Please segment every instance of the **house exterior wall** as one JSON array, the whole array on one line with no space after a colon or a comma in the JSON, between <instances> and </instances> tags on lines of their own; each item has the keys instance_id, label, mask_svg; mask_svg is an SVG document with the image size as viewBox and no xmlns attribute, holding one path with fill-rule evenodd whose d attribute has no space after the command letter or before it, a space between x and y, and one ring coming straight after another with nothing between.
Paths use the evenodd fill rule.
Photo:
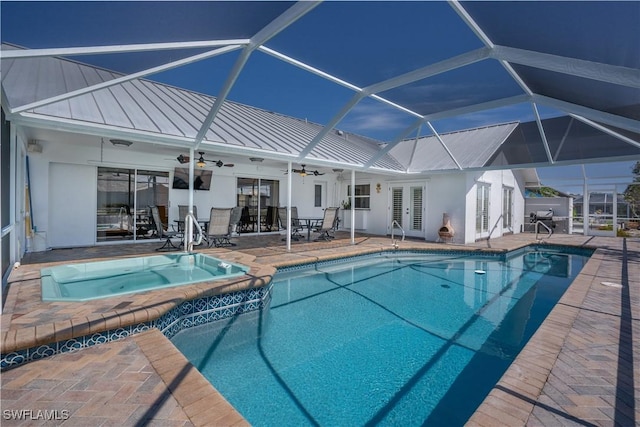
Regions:
<instances>
[{"instance_id":1,"label":"house exterior wall","mask_svg":"<svg viewBox=\"0 0 640 427\"><path fill-rule=\"evenodd\" d=\"M356 174L356 185L369 183L371 190L370 209L356 209L356 230L379 235L391 235L390 195L390 188L407 183L417 184L423 183L425 190L424 197L425 203L423 217L424 231L422 237L428 241L439 241L438 231L443 224L443 214L447 213L455 233L452 243L471 243L479 238L476 234L476 182L483 182L491 186L490 199L489 229L491 238L499 237L507 233L521 233L524 215L524 180L517 171L504 170L506 171L466 172L434 175L413 180L396 180L368 174ZM512 227L508 229L502 228L503 191L505 187L513 189ZM350 178L345 178L340 182L341 200L347 200L347 187L350 183ZM351 210L343 211L344 228L350 227ZM381 193L375 190L377 182L381 183Z\"/></svg>"},{"instance_id":2,"label":"house exterior wall","mask_svg":"<svg viewBox=\"0 0 640 427\"><path fill-rule=\"evenodd\" d=\"M466 213L465 222L466 226L464 243L468 243L483 239L499 237L507 233L520 233L522 228L524 213L524 183L522 177L516 172L509 170L495 170L482 172L468 173L466 179ZM489 208L488 235L477 235L476 228L477 188L478 183L490 185L489 202ZM513 189L513 213L512 218L513 224L510 229L505 229L502 224L503 200L503 191L505 187Z\"/></svg>"},{"instance_id":3,"label":"house exterior wall","mask_svg":"<svg viewBox=\"0 0 640 427\"><path fill-rule=\"evenodd\" d=\"M97 189L97 172L89 183L86 174L81 178L72 175L79 165L96 168L103 166L169 172L169 182L172 182L174 168L180 166L172 155L136 151L135 145L128 147L114 147L107 139L102 145L100 140L89 136L61 134L60 138L40 142L42 153L29 153L31 175L32 213L33 221L37 228L37 236L26 250L31 251L41 251L58 245L51 241L52 224L51 219L53 212L65 211L67 207L63 201L51 199L52 165L68 170L71 175L66 177L64 191L70 194L76 194L86 200L64 214L81 218L90 218L93 223L91 236L86 236L86 230L82 231L83 237L78 240L78 246L96 243L96 197L86 198L86 186ZM287 204L288 178L283 167L236 163L233 168L214 168L210 191L194 191L193 203L198 209L198 216L202 219L208 218L210 207L236 207L236 182L238 177L267 179L279 181L279 203L281 207ZM322 217L322 208L338 205L336 175L330 172L320 176L308 176L303 178L296 174L292 175L292 205L298 206L300 216ZM170 225L178 218L178 205L188 205L189 194L187 190L169 188L168 216ZM322 184L325 192L322 207L314 207L314 184ZM26 147L26 138L19 140ZM213 159L217 158L215 154L210 154ZM67 243L61 246L75 246Z\"/></svg>"},{"instance_id":4,"label":"house exterior wall","mask_svg":"<svg viewBox=\"0 0 640 427\"><path fill-rule=\"evenodd\" d=\"M451 242L458 243L463 243L467 226L465 219L466 212L465 193L465 173L455 174L438 175L431 177L427 184L426 213L426 222L425 220L426 233L425 238L429 241L436 241L439 239L438 230L443 226L443 214L447 212L451 225L454 230L454 236Z\"/></svg>"},{"instance_id":5,"label":"house exterior wall","mask_svg":"<svg viewBox=\"0 0 640 427\"><path fill-rule=\"evenodd\" d=\"M442 226L443 214L447 213L455 230L454 243L468 243L477 240L475 232L476 182L485 182L491 185L490 219L491 237L498 237L505 232L520 232L524 213L524 190L517 173L509 171L488 171L476 173L465 172L424 176L410 180L399 180L383 175L356 172L356 184L368 184L370 188L370 209L356 211L356 230L378 235L389 235L391 219L389 204L391 186L407 184L424 186L423 230L417 237L430 241L438 241L438 230ZM29 153L31 169L33 220L37 228L37 238L31 244L31 250L43 250L53 246L50 237L52 212L67 208L63 202L52 199L50 190L52 165L80 165L96 168L104 166L169 172L169 183L177 164L175 157L164 152L140 152L135 145L130 147L114 146L106 140L103 144L98 137L60 133L60 138L41 141L42 153ZM214 167L210 191L194 191L193 202L201 219L207 218L209 207L231 207L236 205L236 181L238 177L270 179L279 181L279 206L287 206L288 177L284 172L287 166L272 166L236 163L234 168ZM341 202L347 200L347 187L351 182L351 174L348 170L341 174L334 173L326 168L319 168L326 174L319 176L292 176L292 205L297 206L300 216L322 217L322 208L330 206L341 206ZM498 219L502 212L502 189L505 185L514 189L514 224L512 230L503 230ZM188 204L189 191L169 188L169 224L178 218L178 205ZM91 218L95 222L96 204L94 196L68 214ZM73 194L75 184L97 188L97 173L89 184L86 173L81 182L68 177L65 190ZM324 188L323 207L314 206L314 187L317 183ZM350 226L350 211L342 211L342 229ZM96 242L95 225L89 243ZM79 244L87 244L86 239L79 239ZM26 147L26 139L20 140ZM42 242L35 246L36 240Z\"/></svg>"}]
</instances>

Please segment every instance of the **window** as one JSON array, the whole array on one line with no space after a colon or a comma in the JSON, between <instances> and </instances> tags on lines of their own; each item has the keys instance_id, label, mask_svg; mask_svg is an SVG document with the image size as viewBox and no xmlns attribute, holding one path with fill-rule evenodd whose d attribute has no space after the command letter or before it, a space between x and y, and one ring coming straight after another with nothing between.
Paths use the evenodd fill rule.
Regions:
<instances>
[{"instance_id":1,"label":"window","mask_svg":"<svg viewBox=\"0 0 640 427\"><path fill-rule=\"evenodd\" d=\"M357 209L370 209L370 184L361 184L359 185L355 185L355 190L354 197L355 195L354 208ZM350 184L347 188L347 194L348 198L351 198L351 188Z\"/></svg>"},{"instance_id":2,"label":"window","mask_svg":"<svg viewBox=\"0 0 640 427\"><path fill-rule=\"evenodd\" d=\"M322 185L318 184L317 183L314 187L315 194L314 199L314 207L322 207Z\"/></svg>"},{"instance_id":3,"label":"window","mask_svg":"<svg viewBox=\"0 0 640 427\"><path fill-rule=\"evenodd\" d=\"M507 187L503 187L503 208L502 212L503 226L504 229L512 229L513 225L512 221L513 213L513 188Z\"/></svg>"},{"instance_id":4,"label":"window","mask_svg":"<svg viewBox=\"0 0 640 427\"><path fill-rule=\"evenodd\" d=\"M484 234L488 234L489 224L489 199L490 185L486 184L478 183L477 186L477 193L476 216L476 234L480 235Z\"/></svg>"}]
</instances>

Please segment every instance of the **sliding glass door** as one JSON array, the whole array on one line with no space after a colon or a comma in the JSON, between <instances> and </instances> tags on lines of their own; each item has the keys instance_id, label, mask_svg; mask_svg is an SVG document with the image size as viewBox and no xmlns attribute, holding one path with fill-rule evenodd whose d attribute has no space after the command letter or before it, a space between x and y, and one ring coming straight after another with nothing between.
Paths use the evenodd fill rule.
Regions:
<instances>
[{"instance_id":1,"label":"sliding glass door","mask_svg":"<svg viewBox=\"0 0 640 427\"><path fill-rule=\"evenodd\" d=\"M237 206L243 208L240 227L240 232L259 232L278 231L278 226L277 208L279 205L279 181L266 179L254 178L237 178Z\"/></svg>"},{"instance_id":2,"label":"sliding glass door","mask_svg":"<svg viewBox=\"0 0 640 427\"><path fill-rule=\"evenodd\" d=\"M149 234L149 219L147 214L148 206L154 205L159 207L163 223L167 225L169 177L169 172L148 171L129 169L99 167L98 171L97 188L97 241L130 240L145 237Z\"/></svg>"}]
</instances>

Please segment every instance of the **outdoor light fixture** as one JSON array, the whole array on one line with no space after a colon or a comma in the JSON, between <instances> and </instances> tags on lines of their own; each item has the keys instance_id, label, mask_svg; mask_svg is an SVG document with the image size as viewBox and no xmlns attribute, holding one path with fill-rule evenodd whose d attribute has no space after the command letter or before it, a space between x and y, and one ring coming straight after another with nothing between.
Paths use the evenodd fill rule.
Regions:
<instances>
[{"instance_id":1,"label":"outdoor light fixture","mask_svg":"<svg viewBox=\"0 0 640 427\"><path fill-rule=\"evenodd\" d=\"M117 139L110 139L110 142L115 146L119 145L128 147L132 145L133 142L127 140Z\"/></svg>"},{"instance_id":2,"label":"outdoor light fixture","mask_svg":"<svg viewBox=\"0 0 640 427\"><path fill-rule=\"evenodd\" d=\"M196 162L195 165L200 168L204 168L208 162L218 167L234 167L235 164L225 163L221 160L204 159L204 151L199 151L200 156ZM191 159L187 156L181 155L176 158L181 164L188 163Z\"/></svg>"},{"instance_id":3,"label":"outdoor light fixture","mask_svg":"<svg viewBox=\"0 0 640 427\"><path fill-rule=\"evenodd\" d=\"M324 175L324 173L322 173L317 170L313 170L307 171L304 164L302 164L302 169L291 169L292 172L298 174L302 177L307 177L305 176L312 175L317 176ZM289 173L285 170L285 174Z\"/></svg>"},{"instance_id":4,"label":"outdoor light fixture","mask_svg":"<svg viewBox=\"0 0 640 427\"><path fill-rule=\"evenodd\" d=\"M203 157L204 152L200 152L200 158L197 160L196 165L200 168L204 168L206 165L205 161Z\"/></svg>"}]
</instances>

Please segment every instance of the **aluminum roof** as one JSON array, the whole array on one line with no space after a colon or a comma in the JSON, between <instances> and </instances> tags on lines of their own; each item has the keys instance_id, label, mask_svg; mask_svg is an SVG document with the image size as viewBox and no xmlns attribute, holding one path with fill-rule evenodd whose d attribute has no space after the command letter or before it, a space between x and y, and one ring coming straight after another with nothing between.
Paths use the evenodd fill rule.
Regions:
<instances>
[{"instance_id":1,"label":"aluminum roof","mask_svg":"<svg viewBox=\"0 0 640 427\"><path fill-rule=\"evenodd\" d=\"M2 41L29 48L2 50L2 103L10 120L31 124L62 126L80 132L104 132L137 140L195 147L217 142L219 150L239 153L266 150L278 158L309 162L315 160L373 170L413 172L443 169L497 167L580 162L640 156L640 2L453 2L448 2L70 2L2 2ZM316 82L339 86L344 94L327 100L316 94L306 100L292 80L276 86L270 75L263 76L266 89L277 95L260 97L260 105L230 102L236 92L242 102L243 76L262 72L264 58L303 70ZM211 91L206 96L199 81L188 91L142 79L165 78L167 70L209 61L219 61L206 82ZM366 130L352 128L353 118L372 102L398 114L374 139L356 135L373 135ZM314 103L329 104L334 112L320 120L304 120ZM490 124L532 121L513 130L498 151L501 127ZM275 98L290 99L296 113L268 108ZM447 132L457 123L457 130L470 127L469 123L482 124L481 138L466 132ZM63 55L97 66L108 64L111 71L52 58ZM59 21L46 19L47 9L66 12ZM31 29L23 33L7 30L14 21ZM437 150L416 157L419 148L433 145ZM543 120L564 115L565 125ZM118 61L103 59L116 51ZM121 32L109 32L122 20ZM30 90L15 90L37 81ZM562 127L574 142L568 145ZM426 142L411 149L417 138ZM55 32L57 45L48 44ZM497 139L486 138L490 129Z\"/></svg>"}]
</instances>

